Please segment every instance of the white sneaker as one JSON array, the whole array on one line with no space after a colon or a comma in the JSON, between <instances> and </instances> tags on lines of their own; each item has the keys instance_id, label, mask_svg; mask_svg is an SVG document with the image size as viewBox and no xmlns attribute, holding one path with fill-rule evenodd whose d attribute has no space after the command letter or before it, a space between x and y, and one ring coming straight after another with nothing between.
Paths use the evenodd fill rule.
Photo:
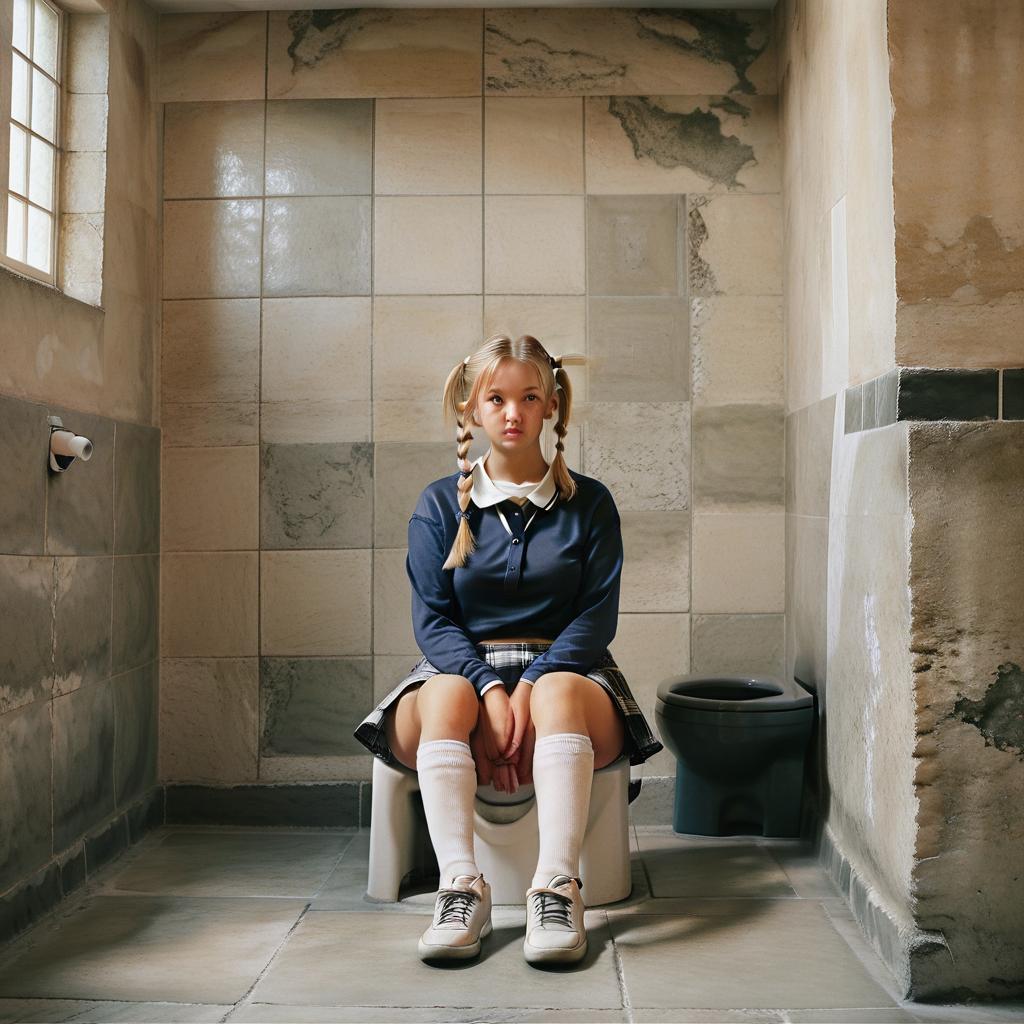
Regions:
<instances>
[{"instance_id":1,"label":"white sneaker","mask_svg":"<svg viewBox=\"0 0 1024 1024\"><path fill-rule=\"evenodd\" d=\"M552 879L549 885L529 888L526 895L527 917L524 953L527 962L573 962L582 959L587 951L587 937L584 925L584 905L580 894L581 880L560 873Z\"/></svg>"},{"instance_id":2,"label":"white sneaker","mask_svg":"<svg viewBox=\"0 0 1024 1024\"><path fill-rule=\"evenodd\" d=\"M434 917L431 925L419 939L418 947L421 959L468 959L480 954L481 938L491 934L491 888L480 873L476 876L466 875L457 876L449 887L440 888L436 899Z\"/></svg>"}]
</instances>

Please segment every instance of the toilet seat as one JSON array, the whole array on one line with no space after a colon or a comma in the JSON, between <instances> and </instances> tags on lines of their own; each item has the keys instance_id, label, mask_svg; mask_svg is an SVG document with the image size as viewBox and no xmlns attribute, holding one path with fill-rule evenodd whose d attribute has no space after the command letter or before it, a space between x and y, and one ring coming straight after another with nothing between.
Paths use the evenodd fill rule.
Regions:
<instances>
[{"instance_id":1,"label":"toilet seat","mask_svg":"<svg viewBox=\"0 0 1024 1024\"><path fill-rule=\"evenodd\" d=\"M657 697L667 710L684 709L737 713L748 712L784 712L813 706L813 694L794 681L787 682L772 676L719 675L715 676L689 675L665 680L658 686Z\"/></svg>"}]
</instances>

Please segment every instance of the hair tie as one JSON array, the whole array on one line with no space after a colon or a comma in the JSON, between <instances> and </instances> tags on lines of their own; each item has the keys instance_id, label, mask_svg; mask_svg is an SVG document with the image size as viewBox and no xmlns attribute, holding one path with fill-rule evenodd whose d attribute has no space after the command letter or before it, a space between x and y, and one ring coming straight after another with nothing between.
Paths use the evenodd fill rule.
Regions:
<instances>
[{"instance_id":1,"label":"hair tie","mask_svg":"<svg viewBox=\"0 0 1024 1024\"><path fill-rule=\"evenodd\" d=\"M469 511L460 510L456 512L456 519L457 521L463 518L468 520L470 517Z\"/></svg>"}]
</instances>

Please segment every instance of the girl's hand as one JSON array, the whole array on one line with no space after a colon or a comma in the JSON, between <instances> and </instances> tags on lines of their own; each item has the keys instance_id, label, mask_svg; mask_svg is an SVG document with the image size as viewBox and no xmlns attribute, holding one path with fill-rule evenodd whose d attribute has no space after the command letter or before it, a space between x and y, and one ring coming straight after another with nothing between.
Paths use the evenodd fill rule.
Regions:
<instances>
[{"instance_id":1,"label":"girl's hand","mask_svg":"<svg viewBox=\"0 0 1024 1024\"><path fill-rule=\"evenodd\" d=\"M511 704L504 686L493 686L482 698L483 707L478 719L477 729L481 735L485 755L491 766L491 780L496 790L503 792L514 792L518 783L515 777L515 769L507 763L501 752L509 745L514 725Z\"/></svg>"},{"instance_id":2,"label":"girl's hand","mask_svg":"<svg viewBox=\"0 0 1024 1024\"><path fill-rule=\"evenodd\" d=\"M532 684L520 681L513 692L510 702L514 727L508 743L501 753L507 758L515 758L517 753L521 749L524 738L531 723L530 714L530 704L532 689Z\"/></svg>"}]
</instances>

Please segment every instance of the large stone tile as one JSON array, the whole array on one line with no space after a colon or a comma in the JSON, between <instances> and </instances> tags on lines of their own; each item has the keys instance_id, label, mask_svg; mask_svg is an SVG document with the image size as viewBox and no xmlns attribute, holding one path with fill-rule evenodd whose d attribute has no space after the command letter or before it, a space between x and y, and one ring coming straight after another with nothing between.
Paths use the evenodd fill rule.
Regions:
<instances>
[{"instance_id":1,"label":"large stone tile","mask_svg":"<svg viewBox=\"0 0 1024 1024\"><path fill-rule=\"evenodd\" d=\"M157 553L160 549L160 507L161 441L159 428L129 423L117 422L115 437L114 508L114 554Z\"/></svg>"},{"instance_id":2,"label":"large stone tile","mask_svg":"<svg viewBox=\"0 0 1024 1024\"><path fill-rule=\"evenodd\" d=\"M596 402L686 402L690 394L690 380L687 301L676 296L591 297L588 301L590 325L588 359L585 369L588 397Z\"/></svg>"},{"instance_id":3,"label":"large stone tile","mask_svg":"<svg viewBox=\"0 0 1024 1024\"><path fill-rule=\"evenodd\" d=\"M262 549L315 548L368 548L372 543L374 502L373 485L373 446L368 442L351 444L263 444L262 449L260 512L260 545Z\"/></svg>"},{"instance_id":4,"label":"large stone tile","mask_svg":"<svg viewBox=\"0 0 1024 1024\"><path fill-rule=\"evenodd\" d=\"M178 101L215 101L261 99L265 96L266 54L266 15L262 12L199 13L164 13L160 19L159 101L166 103Z\"/></svg>"},{"instance_id":5,"label":"large stone tile","mask_svg":"<svg viewBox=\"0 0 1024 1024\"><path fill-rule=\"evenodd\" d=\"M183 447L249 445L258 443L260 430L259 415L259 403L253 402L164 403L161 410L162 418L162 441L165 447Z\"/></svg>"},{"instance_id":6,"label":"large stone tile","mask_svg":"<svg viewBox=\"0 0 1024 1024\"><path fill-rule=\"evenodd\" d=\"M706 614L691 616L691 672L695 674L738 674L769 675L782 680L785 673L785 635L783 615L751 615Z\"/></svg>"},{"instance_id":7,"label":"large stone tile","mask_svg":"<svg viewBox=\"0 0 1024 1024\"><path fill-rule=\"evenodd\" d=\"M787 516L786 539L786 669L788 678L794 677L820 688L825 685L827 677L827 651L828 545L829 523L827 518L807 516Z\"/></svg>"},{"instance_id":8,"label":"large stone tile","mask_svg":"<svg viewBox=\"0 0 1024 1024\"><path fill-rule=\"evenodd\" d=\"M260 373L260 301L255 298L225 299L168 300L163 302L161 361L161 397L165 407L170 403L230 402L254 402L258 397ZM169 426L165 421L163 428L166 436Z\"/></svg>"},{"instance_id":9,"label":"large stone tile","mask_svg":"<svg viewBox=\"0 0 1024 1024\"><path fill-rule=\"evenodd\" d=\"M835 898L841 895L813 849L802 843L787 843L771 842L763 846L783 870L789 882L799 897L808 899Z\"/></svg>"},{"instance_id":10,"label":"large stone tile","mask_svg":"<svg viewBox=\"0 0 1024 1024\"><path fill-rule=\"evenodd\" d=\"M230 1005L244 996L301 914L304 905L301 900L95 895L37 935L32 946L0 970L0 994L7 996L221 1003Z\"/></svg>"},{"instance_id":11,"label":"large stone tile","mask_svg":"<svg viewBox=\"0 0 1024 1024\"><path fill-rule=\"evenodd\" d=\"M373 553L373 655L390 654L402 654L410 650L417 650L410 613L411 599L411 589L406 564L408 551L405 547L397 549L376 549Z\"/></svg>"},{"instance_id":12,"label":"large stone tile","mask_svg":"<svg viewBox=\"0 0 1024 1024\"><path fill-rule=\"evenodd\" d=\"M216 199L212 200L172 200L164 202L163 263L163 298L168 299L251 297L260 295L260 243L264 204L262 199Z\"/></svg>"},{"instance_id":13,"label":"large stone tile","mask_svg":"<svg viewBox=\"0 0 1024 1024\"><path fill-rule=\"evenodd\" d=\"M55 559L54 644L54 693L65 693L81 685L101 681L111 674L111 618L112 610L113 558L106 556L70 558L60 557Z\"/></svg>"},{"instance_id":14,"label":"large stone tile","mask_svg":"<svg viewBox=\"0 0 1024 1024\"><path fill-rule=\"evenodd\" d=\"M52 854L50 813L39 814L39 800L49 794L51 786L51 719L49 703L41 700L0 716L0 776L4 781L4 798L0 803L0 891L5 892L47 861Z\"/></svg>"},{"instance_id":15,"label":"large stone tile","mask_svg":"<svg viewBox=\"0 0 1024 1024\"><path fill-rule=\"evenodd\" d=\"M401 654L374 654L374 704L389 693L412 669L422 656L414 645L410 652Z\"/></svg>"},{"instance_id":16,"label":"large stone tile","mask_svg":"<svg viewBox=\"0 0 1024 1024\"><path fill-rule=\"evenodd\" d=\"M114 811L114 760L115 720L112 684L107 680L101 683L85 686L53 700L53 792L54 850L63 850L86 831Z\"/></svg>"},{"instance_id":17,"label":"large stone tile","mask_svg":"<svg viewBox=\"0 0 1024 1024\"><path fill-rule=\"evenodd\" d=\"M268 100L266 107L266 195L368 195L372 189L371 154L372 146L371 129L373 102L365 99Z\"/></svg>"},{"instance_id":18,"label":"large stone tile","mask_svg":"<svg viewBox=\"0 0 1024 1024\"><path fill-rule=\"evenodd\" d=\"M49 413L61 418L64 429L89 438L94 447L88 463L78 458L67 471L60 473L47 471L46 549L49 553L76 555L113 553L114 513L115 425L113 420L58 407L49 407Z\"/></svg>"},{"instance_id":19,"label":"large stone tile","mask_svg":"<svg viewBox=\"0 0 1024 1024\"><path fill-rule=\"evenodd\" d=\"M375 195L480 194L482 189L481 149L482 145L482 111L479 99L475 98L380 98L376 100L373 151L374 175L373 190Z\"/></svg>"},{"instance_id":20,"label":"large stone tile","mask_svg":"<svg viewBox=\"0 0 1024 1024\"><path fill-rule=\"evenodd\" d=\"M268 297L368 295L370 290L371 201L369 196L313 196L266 200L263 239L263 294Z\"/></svg>"},{"instance_id":21,"label":"large stone tile","mask_svg":"<svg viewBox=\"0 0 1024 1024\"><path fill-rule=\"evenodd\" d=\"M310 898L320 891L342 853L352 840L352 833L306 833L302 832L181 830L154 836L124 868L105 877L102 891L107 894L130 893L172 896Z\"/></svg>"},{"instance_id":22,"label":"large stone tile","mask_svg":"<svg viewBox=\"0 0 1024 1024\"><path fill-rule=\"evenodd\" d=\"M778 105L776 96L730 96L724 103L719 96L696 95L688 88L684 93L638 94L615 96L592 96L585 98L587 189L590 194L722 193L740 189L750 192L779 192L781 183L781 154L778 132Z\"/></svg>"},{"instance_id":23,"label":"large stone tile","mask_svg":"<svg viewBox=\"0 0 1024 1024\"><path fill-rule=\"evenodd\" d=\"M371 657L335 658L264 658L260 662L261 715L260 719L261 757L270 758L282 755L333 756L367 754L366 749L351 733L373 706L373 665Z\"/></svg>"},{"instance_id":24,"label":"large stone tile","mask_svg":"<svg viewBox=\"0 0 1024 1024\"><path fill-rule=\"evenodd\" d=\"M159 655L159 571L160 555L148 555L115 556L113 570L112 640L111 672L117 674L131 668L148 663Z\"/></svg>"},{"instance_id":25,"label":"large stone tile","mask_svg":"<svg viewBox=\"0 0 1024 1024\"><path fill-rule=\"evenodd\" d=\"M481 12L475 9L409 10L391 9L382 14L365 10L337 11L315 19L310 12L277 11L270 13L267 64L267 93L270 98L335 97L479 97L481 93Z\"/></svg>"},{"instance_id":26,"label":"large stone tile","mask_svg":"<svg viewBox=\"0 0 1024 1024\"><path fill-rule=\"evenodd\" d=\"M16 554L40 554L43 550L45 516L44 511L47 489L47 460L39 455L40 441L44 443L49 434L45 407L0 394L0 432L5 439L6 456L0 468L0 552Z\"/></svg>"},{"instance_id":27,"label":"large stone tile","mask_svg":"<svg viewBox=\"0 0 1024 1024\"><path fill-rule=\"evenodd\" d=\"M236 446L225 447L166 448L162 458L162 550L167 551L194 551L255 550L259 545L260 471L258 446Z\"/></svg>"},{"instance_id":28,"label":"large stone tile","mask_svg":"<svg viewBox=\"0 0 1024 1024\"><path fill-rule=\"evenodd\" d=\"M394 294L480 294L483 286L483 266L481 252L482 211L479 196L383 196L374 199L373 281L375 295Z\"/></svg>"},{"instance_id":29,"label":"large stone tile","mask_svg":"<svg viewBox=\"0 0 1024 1024\"><path fill-rule=\"evenodd\" d=\"M679 296L685 289L681 265L685 196L669 195L627 195L587 196L587 269L588 293L592 296Z\"/></svg>"},{"instance_id":30,"label":"large stone tile","mask_svg":"<svg viewBox=\"0 0 1024 1024\"><path fill-rule=\"evenodd\" d=\"M500 1006L474 1007L406 1006L401 1009L402 1022L429 1024L455 1024L459 1022L515 1022L519 1024L555 1024L560 1021L569 1024L596 1024L602 1022L624 1022L629 1019L626 1011L621 1009L556 1010ZM255 1002L238 1007L227 1020L241 1024L264 1022L289 1022L293 1024L375 1024L393 1024L396 1014L394 1010L378 1006L309 1006Z\"/></svg>"},{"instance_id":31,"label":"large stone tile","mask_svg":"<svg viewBox=\"0 0 1024 1024\"><path fill-rule=\"evenodd\" d=\"M778 194L697 194L689 196L687 228L689 289L692 296L725 295L729 296L778 295L782 294L782 197Z\"/></svg>"},{"instance_id":32,"label":"large stone tile","mask_svg":"<svg viewBox=\"0 0 1024 1024\"><path fill-rule=\"evenodd\" d=\"M691 302L692 395L695 407L740 403L782 404L784 398L784 351L781 298L773 296L717 296L693 298Z\"/></svg>"},{"instance_id":33,"label":"large stone tile","mask_svg":"<svg viewBox=\"0 0 1024 1024\"><path fill-rule=\"evenodd\" d=\"M373 542L375 547L396 548L408 545L408 524L420 493L430 482L457 472L455 444L436 443L379 443L374 446L374 505L375 509ZM483 435L482 429L476 432Z\"/></svg>"},{"instance_id":34,"label":"large stone tile","mask_svg":"<svg viewBox=\"0 0 1024 1024\"><path fill-rule=\"evenodd\" d=\"M164 110L163 198L203 198L258 195L262 193L265 103L255 100L166 103Z\"/></svg>"},{"instance_id":35,"label":"large stone tile","mask_svg":"<svg viewBox=\"0 0 1024 1024\"><path fill-rule=\"evenodd\" d=\"M307 913L253 991L252 1001L329 1005L442 1005L451 1001L451 974L419 961L415 945L426 924L425 917L401 914L357 913ZM586 911L585 920L589 935L588 955L570 971L537 971L524 961L521 947L526 910L497 906L492 911L493 934L484 940L481 957L470 969L459 972L458 1002L467 1006L498 1005L572 1009L621 1007L611 943L602 910ZM343 972L328 971L325 967L343 957L348 968Z\"/></svg>"},{"instance_id":36,"label":"large stone tile","mask_svg":"<svg viewBox=\"0 0 1024 1024\"><path fill-rule=\"evenodd\" d=\"M221 1021L232 1008L229 1004L157 1002L83 1001L74 1004L77 1008L72 1015L52 1018L91 1024L169 1024L204 1024ZM51 1019L38 1015L18 1019L28 1021L39 1021ZM38 1000L34 1003L55 1004L64 1001L50 1000ZM0 1009L0 1022L4 1018Z\"/></svg>"},{"instance_id":37,"label":"large stone tile","mask_svg":"<svg viewBox=\"0 0 1024 1024\"><path fill-rule=\"evenodd\" d=\"M835 929L820 903L808 899L674 899L672 912L657 916L634 913L608 914L609 923L622 964L625 985L631 1006L720 1008L835 1007L892 1007L895 1001L877 983ZM800 964L800 970L780 970L780 955ZM677 969L682 961L687 965L684 971ZM785 951L768 956L766 951Z\"/></svg>"},{"instance_id":38,"label":"large stone tile","mask_svg":"<svg viewBox=\"0 0 1024 1024\"><path fill-rule=\"evenodd\" d=\"M158 692L158 661L149 664L115 677L111 681L114 704L115 738L114 778L116 805L123 808L152 787L157 779L157 763L159 723Z\"/></svg>"},{"instance_id":39,"label":"large stone tile","mask_svg":"<svg viewBox=\"0 0 1024 1024\"><path fill-rule=\"evenodd\" d=\"M257 658L165 658L161 661L160 708L160 779L168 781L225 782L253 781L257 778L259 685Z\"/></svg>"},{"instance_id":40,"label":"large stone tile","mask_svg":"<svg viewBox=\"0 0 1024 1024\"><path fill-rule=\"evenodd\" d=\"M266 655L361 655L371 653L370 598L370 552L366 550L311 550L307 551L266 551L261 553L260 576L260 612L261 620L260 653Z\"/></svg>"},{"instance_id":41,"label":"large stone tile","mask_svg":"<svg viewBox=\"0 0 1024 1024\"><path fill-rule=\"evenodd\" d=\"M785 514L770 513L748 513L698 514L693 517L692 610L703 613L783 613L785 606Z\"/></svg>"},{"instance_id":42,"label":"large stone tile","mask_svg":"<svg viewBox=\"0 0 1024 1024\"><path fill-rule=\"evenodd\" d=\"M689 838L673 833L638 830L637 837L641 855L650 881L652 897L656 899L684 897L794 897L796 893L784 873L768 851L761 844L735 841L722 842L717 839Z\"/></svg>"},{"instance_id":43,"label":"large stone tile","mask_svg":"<svg viewBox=\"0 0 1024 1024\"><path fill-rule=\"evenodd\" d=\"M256 655L257 651L259 588L258 553L247 552L165 553L161 558L161 654L165 657L228 656Z\"/></svg>"},{"instance_id":44,"label":"large stone tile","mask_svg":"<svg viewBox=\"0 0 1024 1024\"><path fill-rule=\"evenodd\" d=\"M610 649L654 735L658 736L655 713L657 687L664 679L688 674L690 660L690 629L689 616L685 614L644 613L640 614L620 614L617 631ZM675 775L675 758L664 748L643 764L643 777Z\"/></svg>"},{"instance_id":45,"label":"large stone tile","mask_svg":"<svg viewBox=\"0 0 1024 1024\"><path fill-rule=\"evenodd\" d=\"M700 511L731 512L782 509L784 504L784 476L785 464L784 419L781 405L732 404L709 407L696 407L693 411L693 480L695 508Z\"/></svg>"},{"instance_id":46,"label":"large stone tile","mask_svg":"<svg viewBox=\"0 0 1024 1024\"><path fill-rule=\"evenodd\" d=\"M699 11L680 10L671 12L599 8L502 8L486 10L485 74L487 92L530 95L610 95L720 93L773 93L775 89L775 50L769 32L770 20L764 11L733 12L728 19L707 20ZM580 53L580 39L586 39L585 53Z\"/></svg>"},{"instance_id":47,"label":"large stone tile","mask_svg":"<svg viewBox=\"0 0 1024 1024\"><path fill-rule=\"evenodd\" d=\"M583 191L582 101L580 97L519 97L486 96L484 102L484 190L489 194L556 194L579 193ZM528 151L531 159L524 161L521 154Z\"/></svg>"},{"instance_id":48,"label":"large stone tile","mask_svg":"<svg viewBox=\"0 0 1024 1024\"><path fill-rule=\"evenodd\" d=\"M0 606L6 610L0 617L0 713L50 695L54 684L53 620L54 578L54 559L49 557L4 556L0 557Z\"/></svg>"},{"instance_id":49,"label":"large stone tile","mask_svg":"<svg viewBox=\"0 0 1024 1024\"><path fill-rule=\"evenodd\" d=\"M686 512L662 511L620 511L624 561L621 577L620 612L687 612L690 605L690 515Z\"/></svg>"},{"instance_id":50,"label":"large stone tile","mask_svg":"<svg viewBox=\"0 0 1024 1024\"><path fill-rule=\"evenodd\" d=\"M690 467L689 460L690 408L686 402L645 403L589 403L580 410L586 474L602 481L611 491L620 512L631 511L687 510L690 502Z\"/></svg>"},{"instance_id":51,"label":"large stone tile","mask_svg":"<svg viewBox=\"0 0 1024 1024\"><path fill-rule=\"evenodd\" d=\"M485 196L484 245L484 290L489 293L516 294L550 294L577 295L585 293L585 212L583 196L519 196Z\"/></svg>"},{"instance_id":52,"label":"large stone tile","mask_svg":"<svg viewBox=\"0 0 1024 1024\"><path fill-rule=\"evenodd\" d=\"M786 422L786 512L809 516L827 516L829 512L829 499L836 396L834 395L787 415Z\"/></svg>"}]
</instances>

